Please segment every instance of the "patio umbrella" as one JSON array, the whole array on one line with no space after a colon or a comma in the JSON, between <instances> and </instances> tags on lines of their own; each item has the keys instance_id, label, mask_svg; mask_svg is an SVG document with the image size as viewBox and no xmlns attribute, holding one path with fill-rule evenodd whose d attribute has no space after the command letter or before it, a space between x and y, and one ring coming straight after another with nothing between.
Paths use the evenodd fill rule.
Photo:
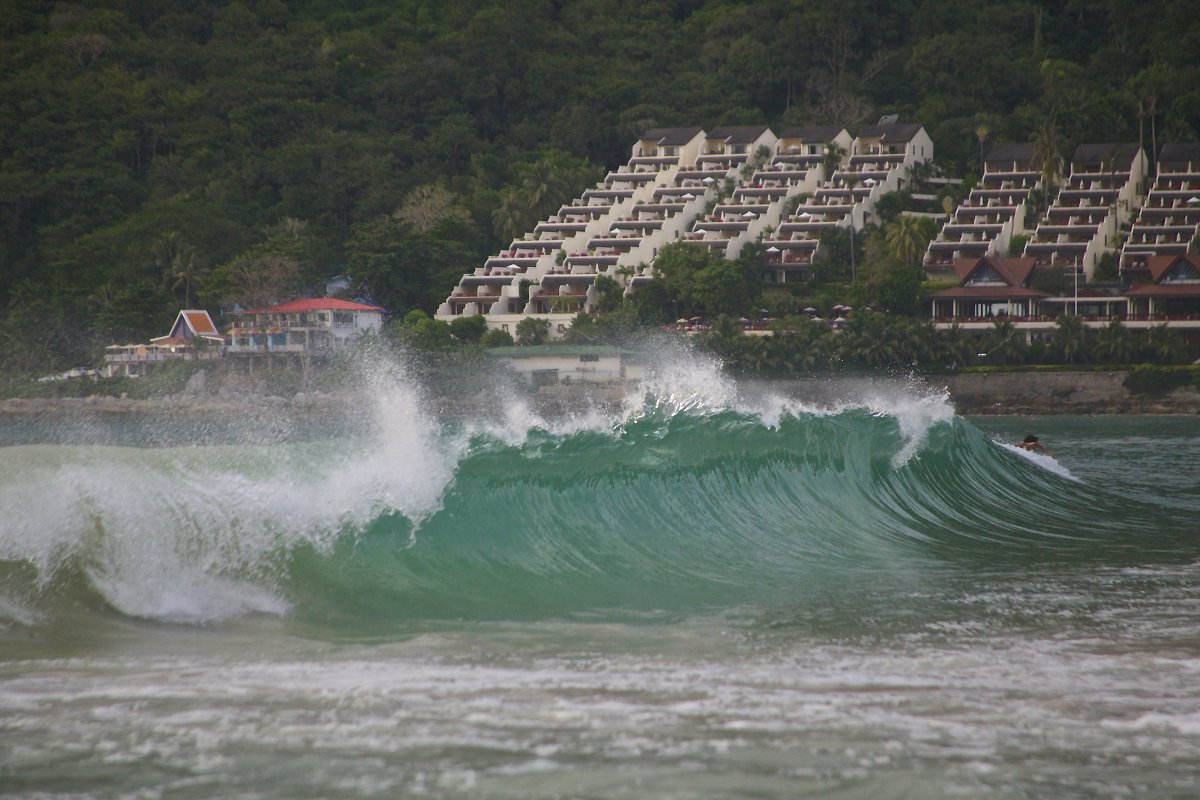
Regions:
<instances>
[{"instance_id":1,"label":"patio umbrella","mask_svg":"<svg viewBox=\"0 0 1200 800\"><path fill-rule=\"evenodd\" d=\"M803 309L803 312L809 314L817 314L817 309L811 306L810 306Z\"/></svg>"},{"instance_id":2,"label":"patio umbrella","mask_svg":"<svg viewBox=\"0 0 1200 800\"><path fill-rule=\"evenodd\" d=\"M757 216L758 215L751 211L746 211L742 216L745 218L753 218Z\"/></svg>"},{"instance_id":3,"label":"patio umbrella","mask_svg":"<svg viewBox=\"0 0 1200 800\"><path fill-rule=\"evenodd\" d=\"M710 176L706 176L706 177L702 179L702 182L710 184L716 180L714 178Z\"/></svg>"},{"instance_id":4,"label":"patio umbrella","mask_svg":"<svg viewBox=\"0 0 1200 800\"><path fill-rule=\"evenodd\" d=\"M678 319L676 324L680 325L684 325L688 324L689 320L685 318L682 318Z\"/></svg>"},{"instance_id":5,"label":"patio umbrella","mask_svg":"<svg viewBox=\"0 0 1200 800\"><path fill-rule=\"evenodd\" d=\"M689 192L682 195L682 199L689 200L689 201L695 199L695 195L694 195Z\"/></svg>"},{"instance_id":6,"label":"patio umbrella","mask_svg":"<svg viewBox=\"0 0 1200 800\"><path fill-rule=\"evenodd\" d=\"M778 253L782 251L777 247L773 246L766 248L766 252L773 253Z\"/></svg>"}]
</instances>

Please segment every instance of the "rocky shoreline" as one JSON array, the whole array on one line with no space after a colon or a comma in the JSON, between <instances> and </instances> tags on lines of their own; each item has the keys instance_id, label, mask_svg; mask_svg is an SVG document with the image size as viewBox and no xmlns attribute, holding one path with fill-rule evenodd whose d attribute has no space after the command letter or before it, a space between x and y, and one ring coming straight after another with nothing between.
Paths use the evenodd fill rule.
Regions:
<instances>
[{"instance_id":1,"label":"rocky shoreline","mask_svg":"<svg viewBox=\"0 0 1200 800\"><path fill-rule=\"evenodd\" d=\"M1136 394L1123 385L1128 372L1031 372L975 373L933 377L922 382L933 391L945 390L958 413L965 416L1002 415L1195 414L1200 414L1200 392L1190 385L1162 394ZM272 395L187 393L152 399L98 396L79 398L32 399L17 398L0 401L0 420L105 417L221 418L235 416L351 417L362 413L363 395L356 393L330 393L314 392L285 397ZM619 404L634 387L630 384L583 385L554 386L528 391L532 406L544 412L567 412L593 406L611 407ZM756 386L816 401L847 396L847 383L862 383L872 379L816 378L760 383ZM434 394L428 398L435 413L469 415L472 399Z\"/></svg>"}]
</instances>

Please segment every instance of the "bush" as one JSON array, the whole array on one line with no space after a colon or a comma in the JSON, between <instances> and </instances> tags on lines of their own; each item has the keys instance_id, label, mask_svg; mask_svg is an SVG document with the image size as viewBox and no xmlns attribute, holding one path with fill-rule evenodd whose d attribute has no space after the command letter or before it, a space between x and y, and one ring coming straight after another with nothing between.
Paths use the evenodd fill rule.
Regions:
<instances>
[{"instance_id":1,"label":"bush","mask_svg":"<svg viewBox=\"0 0 1200 800\"><path fill-rule=\"evenodd\" d=\"M1175 389L1189 385L1196 385L1196 380L1200 375L1194 374L1196 371L1189 368L1177 369L1164 368L1155 366L1139 366L1131 371L1123 382L1123 386L1132 393L1150 395L1164 395Z\"/></svg>"}]
</instances>

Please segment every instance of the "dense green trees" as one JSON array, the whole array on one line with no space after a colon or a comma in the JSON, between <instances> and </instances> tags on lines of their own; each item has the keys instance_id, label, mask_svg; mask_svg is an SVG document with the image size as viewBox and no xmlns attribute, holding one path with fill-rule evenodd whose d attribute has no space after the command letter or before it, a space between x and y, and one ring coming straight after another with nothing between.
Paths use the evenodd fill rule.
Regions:
<instances>
[{"instance_id":1,"label":"dense green trees","mask_svg":"<svg viewBox=\"0 0 1200 800\"><path fill-rule=\"evenodd\" d=\"M415 307L431 311L457 278L609 167L625 161L636 133L652 125L833 122L854 127L889 112L926 122L946 171L961 175L977 168L985 126L988 142L1028 140L1053 130L1054 151L1065 155L1079 141L1143 140L1148 145L1200 138L1200 20L1189 0L1068 2L912 0L883 4L859 0L765 0L750 5L729 0L398 2L109 0L88 4L10 0L0 18L0 365L48 370L86 362L112 337L140 338L159 333L180 304L202 302L219 314L222 305L318 289L325 279L346 272L360 293L400 314ZM742 281L729 267L714 267L688 287L713 312L735 310ZM638 307L643 319L663 312L662 301ZM647 297L665 301L662 286Z\"/></svg>"}]
</instances>

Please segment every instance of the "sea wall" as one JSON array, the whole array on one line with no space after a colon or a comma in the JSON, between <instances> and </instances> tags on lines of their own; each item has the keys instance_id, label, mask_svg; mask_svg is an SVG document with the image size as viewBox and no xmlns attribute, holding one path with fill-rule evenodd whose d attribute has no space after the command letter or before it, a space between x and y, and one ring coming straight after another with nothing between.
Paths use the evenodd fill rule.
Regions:
<instances>
[{"instance_id":1,"label":"sea wall","mask_svg":"<svg viewBox=\"0 0 1200 800\"><path fill-rule=\"evenodd\" d=\"M1180 387L1164 394L1145 394L1131 392L1123 385L1128 372L1029 372L958 374L930 379L930 385L945 387L958 413L965 415L1020 414L1200 414L1200 395L1193 386Z\"/></svg>"},{"instance_id":2,"label":"sea wall","mask_svg":"<svg viewBox=\"0 0 1200 800\"><path fill-rule=\"evenodd\" d=\"M1190 385L1162 394L1138 394L1124 387L1127 372L1028 372L974 373L932 377L919 382L934 390L945 390L959 415L1143 414L1200 414L1200 394ZM151 400L104 397L65 399L11 399L0 402L0 418L40 418L46 420L95 416L189 417L226 417L252 415L271 417L361 417L363 398L361 394L298 394L292 397L192 393ZM543 387L531 395L533 405L544 413L568 413L594 406L617 407L637 389L632 383L576 384ZM746 388L777 392L816 402L834 401L862 394L864 384L896 383L909 385L913 382L884 378L835 377L747 383ZM425 400L438 414L472 416L479 398L460 393L432 393Z\"/></svg>"},{"instance_id":3,"label":"sea wall","mask_svg":"<svg viewBox=\"0 0 1200 800\"><path fill-rule=\"evenodd\" d=\"M1006 373L969 373L914 380L934 390L945 390L960 415L1005 415L1178 414L1200 414L1200 394L1190 385L1161 394L1134 393L1124 386L1128 371L1100 372L1083 371L1075 372L1026 371ZM915 381L888 378L830 377L766 382L750 382L748 386L816 402L835 401L863 394L867 385L894 384L901 391ZM632 387L612 385L606 387L552 386L539 389L537 401L546 411L569 410L589 403L612 404L627 396Z\"/></svg>"}]
</instances>

